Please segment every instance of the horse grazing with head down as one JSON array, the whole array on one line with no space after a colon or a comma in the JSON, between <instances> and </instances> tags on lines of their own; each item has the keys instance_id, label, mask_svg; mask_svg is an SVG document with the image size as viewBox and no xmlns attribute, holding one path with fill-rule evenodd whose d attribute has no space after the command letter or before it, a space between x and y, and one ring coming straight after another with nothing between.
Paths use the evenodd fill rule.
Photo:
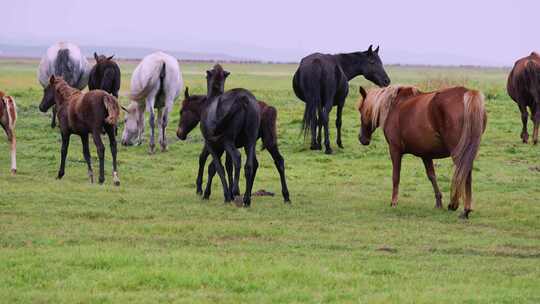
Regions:
<instances>
[{"instance_id":1,"label":"horse grazing with head down","mask_svg":"<svg viewBox=\"0 0 540 304\"><path fill-rule=\"evenodd\" d=\"M343 149L341 137L342 111L349 90L348 81L359 75L362 75L379 86L386 86L390 84L390 80L385 71L378 53L379 47L373 50L371 44L367 51L333 55L317 53L312 54L302 59L293 79L293 88L296 96L306 104L304 112L302 127L305 136L311 129L311 150L321 150L321 129L324 128L325 144L325 154L332 154L329 137L329 115L333 106L337 106L336 122L337 134L337 145Z\"/></svg>"},{"instance_id":2,"label":"horse grazing with head down","mask_svg":"<svg viewBox=\"0 0 540 304\"><path fill-rule=\"evenodd\" d=\"M225 202L229 202L233 199L231 189L238 189L241 161L237 146L243 146L247 157L244 169L246 180L246 187L243 201L244 207L249 207L251 203L251 192L258 165L256 157L256 144L260 127L260 110L256 100L252 93L247 90L239 88L224 92L225 79L230 73L225 70L217 63L212 70L207 70L207 99L202 109L200 125L202 134L205 140L205 145L213 159L213 165L221 180L224 193ZM226 152L231 159L234 167L234 174L231 188L228 187L221 161L222 152Z\"/></svg>"},{"instance_id":3,"label":"horse grazing with head down","mask_svg":"<svg viewBox=\"0 0 540 304\"><path fill-rule=\"evenodd\" d=\"M42 58L38 70L38 80L44 89L48 86L50 77L53 76L61 76L72 87L81 90L87 85L90 71L90 65L78 46L72 43L66 42L58 42L50 47ZM53 113L51 123L52 128L56 127L56 107L53 106Z\"/></svg>"},{"instance_id":4,"label":"horse grazing with head down","mask_svg":"<svg viewBox=\"0 0 540 304\"><path fill-rule=\"evenodd\" d=\"M528 114L527 107L530 109L533 123L534 123L533 138L533 143L538 144L538 135L540 124L540 55L533 51L529 56L519 59L515 64L508 77L507 86L507 91L510 96L517 104L521 113L522 126L521 138L524 144L528 142L529 135L527 130Z\"/></svg>"},{"instance_id":5,"label":"horse grazing with head down","mask_svg":"<svg viewBox=\"0 0 540 304\"><path fill-rule=\"evenodd\" d=\"M483 96L480 92L462 87L450 88L428 93L421 93L415 87L393 86L388 88L372 89L367 92L360 86L360 91L362 98L358 109L361 117L361 125L359 140L363 145L369 145L372 134L377 127L381 127L388 143L393 167L393 189L391 207L397 207L402 154L411 154L422 158L428 177L432 184L436 199L436 208L442 208L442 195L437 184L433 163L433 159L451 157L456 167L452 181L451 194L451 199L448 210L456 210L459 206L459 199L464 196L464 211L461 218L467 218L472 209L472 173L473 163L478 151L482 135L485 129L487 120Z\"/></svg>"},{"instance_id":6,"label":"horse grazing with head down","mask_svg":"<svg viewBox=\"0 0 540 304\"><path fill-rule=\"evenodd\" d=\"M277 122L277 110L272 106L268 105L264 102L258 101L261 116L260 127L257 138L261 138L263 143L263 149L266 149L273 159L277 170L279 172L282 189L282 194L285 202L290 202L289 193L286 182L285 173L285 165L284 160L278 149L276 126ZM177 132L177 137L181 140L185 140L190 132L196 127L200 120L202 109L206 102L208 96L202 95L190 95L187 86L184 93L185 97L181 105L179 122ZM203 175L206 161L209 155L208 149L205 145L199 157L199 168L196 182L197 190L197 194L203 195L202 188ZM206 187L203 197L205 199L210 197L212 179L215 174L215 168L212 162L208 169L209 174ZM229 184L232 187L232 163L231 159L227 154L226 159L226 167ZM231 189L232 195L239 195L239 188ZM238 142L236 146L238 148L242 147L243 142Z\"/></svg>"},{"instance_id":7,"label":"horse grazing with head down","mask_svg":"<svg viewBox=\"0 0 540 304\"><path fill-rule=\"evenodd\" d=\"M119 118L120 106L116 98L103 90L94 90L84 93L69 86L65 80L61 77L51 76L49 83L45 90L45 94L39 107L40 111L45 112L53 105L57 105L60 130L62 139L61 156L61 162L57 177L59 180L64 176L65 164L71 133L80 135L83 149L83 155L88 167L88 174L91 182L93 183L93 173L87 135L91 134L95 143L99 160L99 183L101 184L105 181L104 174L104 153L105 149L101 138L101 134L104 130L109 138L113 164L113 178L114 184L118 186L120 182L117 171L117 145L114 131Z\"/></svg>"},{"instance_id":8,"label":"horse grazing with head down","mask_svg":"<svg viewBox=\"0 0 540 304\"><path fill-rule=\"evenodd\" d=\"M97 55L97 53L94 53L94 57L96 64L92 68L90 72L89 77L88 85L90 90L100 89L105 91L111 94L117 98L121 83L121 72L118 64L111 59L115 56L114 55L107 57L103 55Z\"/></svg>"},{"instance_id":9,"label":"horse grazing with head down","mask_svg":"<svg viewBox=\"0 0 540 304\"><path fill-rule=\"evenodd\" d=\"M162 152L167 150L166 128L169 120L168 116L174 104L174 100L179 96L183 83L179 65L177 59L163 52L155 52L145 57L136 68L133 73L131 81L131 102L127 109L123 108L127 113L126 116L124 129L122 137L122 145L128 145L139 144L142 142L144 127L144 118L145 108L149 115L150 132L149 153L153 154L155 151L155 138L154 134L155 126L155 116L154 109L157 109L158 137Z\"/></svg>"},{"instance_id":10,"label":"horse grazing with head down","mask_svg":"<svg viewBox=\"0 0 540 304\"><path fill-rule=\"evenodd\" d=\"M11 172L14 176L17 170L16 161L16 143L15 126L17 118L17 111L16 104L13 98L4 94L4 92L0 91L0 124L4 130L11 145Z\"/></svg>"}]
</instances>

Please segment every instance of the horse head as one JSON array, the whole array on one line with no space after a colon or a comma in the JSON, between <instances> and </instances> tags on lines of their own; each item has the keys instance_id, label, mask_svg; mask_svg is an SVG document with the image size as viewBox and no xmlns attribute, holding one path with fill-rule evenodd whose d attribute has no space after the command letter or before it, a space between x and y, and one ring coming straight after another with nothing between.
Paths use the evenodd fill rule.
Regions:
<instances>
[{"instance_id":1,"label":"horse head","mask_svg":"<svg viewBox=\"0 0 540 304\"><path fill-rule=\"evenodd\" d=\"M138 103L133 100L127 108L122 106L122 110L126 112L124 122L124 130L122 135L121 144L125 146L128 146L136 144L141 144L142 138L141 139L142 134L144 114L144 108L142 109L140 108Z\"/></svg>"},{"instance_id":2,"label":"horse head","mask_svg":"<svg viewBox=\"0 0 540 304\"><path fill-rule=\"evenodd\" d=\"M180 113L180 117L178 125L177 133L177 137L181 140L185 140L190 132L196 127L200 120L202 103L206 100L206 96L198 95L189 95L189 90L187 86L184 95L184 99L181 104Z\"/></svg>"},{"instance_id":3,"label":"horse head","mask_svg":"<svg viewBox=\"0 0 540 304\"><path fill-rule=\"evenodd\" d=\"M44 88L44 94L41 102L39 106L39 110L42 112L45 112L55 104L55 89L56 91L55 84L59 81L64 79L60 76L56 76L52 75L49 79L48 85Z\"/></svg>"},{"instance_id":4,"label":"horse head","mask_svg":"<svg viewBox=\"0 0 540 304\"><path fill-rule=\"evenodd\" d=\"M363 68L364 70L363 74L365 78L371 81L380 87L387 87L390 83L390 79L387 74L383 66L383 64L378 54L379 50L379 46L374 50L372 49L372 45L370 45L367 51L362 52L364 53L366 59L366 63Z\"/></svg>"},{"instance_id":5,"label":"horse head","mask_svg":"<svg viewBox=\"0 0 540 304\"><path fill-rule=\"evenodd\" d=\"M230 72L226 71L222 68L220 64L216 64L212 70L207 70L207 90L208 90L207 94L210 98L210 96L216 96L220 95L224 93L224 87L226 78L230 75Z\"/></svg>"},{"instance_id":6,"label":"horse head","mask_svg":"<svg viewBox=\"0 0 540 304\"><path fill-rule=\"evenodd\" d=\"M94 58L96 62L96 64L102 63L104 62L111 61L114 56L114 55L107 57L104 55L98 55L95 51L94 54Z\"/></svg>"}]
</instances>

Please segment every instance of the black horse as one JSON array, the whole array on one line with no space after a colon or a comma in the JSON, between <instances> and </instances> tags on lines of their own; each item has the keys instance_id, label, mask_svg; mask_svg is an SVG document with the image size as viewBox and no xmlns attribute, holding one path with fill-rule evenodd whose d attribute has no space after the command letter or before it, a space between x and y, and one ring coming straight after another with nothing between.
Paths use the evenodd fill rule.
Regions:
<instances>
[{"instance_id":1,"label":"black horse","mask_svg":"<svg viewBox=\"0 0 540 304\"><path fill-rule=\"evenodd\" d=\"M260 127L258 137L262 139L263 148L266 149L273 159L277 170L280 176L283 198L286 203L290 202L288 189L285 176L285 163L278 147L276 127L277 121L277 111L275 107L269 105L262 101L258 101L261 117ZM187 86L184 94L185 97L181 104L179 124L178 123L177 137L181 140L186 140L188 134L196 127L200 120L202 108L206 103L207 95L190 95ZM199 157L199 168L196 181L197 193L203 196L203 199L208 199L210 195L212 180L215 174L215 169L213 163L210 164L208 170L208 178L206 188L203 195L202 184L205 165L209 152L205 145ZM232 160L227 155L225 165L230 188L232 195L239 195L239 188L232 189ZM241 148L240 143L237 143L237 148Z\"/></svg>"},{"instance_id":2,"label":"black horse","mask_svg":"<svg viewBox=\"0 0 540 304\"><path fill-rule=\"evenodd\" d=\"M112 60L114 56L107 57L103 55L98 55L94 52L94 56L96 63L92 68L90 72L88 85L90 90L100 89L105 91L109 93L118 98L118 92L120 88L121 78L121 72L119 67L117 63Z\"/></svg>"},{"instance_id":3,"label":"black horse","mask_svg":"<svg viewBox=\"0 0 540 304\"><path fill-rule=\"evenodd\" d=\"M324 126L325 136L325 154L332 154L330 145L328 124L329 122L329 114L333 106L337 106L336 124L337 132L337 145L343 149L341 138L342 112L345 101L348 94L348 81L359 75L362 75L379 86L388 86L390 82L378 54L379 46L373 51L371 44L367 51L332 55L328 54L314 53L302 59L293 79L293 88L297 97L306 103L302 128L305 136L310 128L311 132L311 150L321 150L321 130Z\"/></svg>"},{"instance_id":4,"label":"black horse","mask_svg":"<svg viewBox=\"0 0 540 304\"><path fill-rule=\"evenodd\" d=\"M258 137L260 125L260 111L256 99L250 91L238 88L230 90L224 93L224 87L225 79L230 73L225 70L217 63L213 69L207 71L207 101L201 112L201 132L205 140L206 147L213 158L213 165L221 180L224 193L225 202L230 202L232 198L231 189L238 188L241 160L240 153L236 147L238 145L244 147L247 158L245 166L246 187L243 201L244 207L249 207L251 203L251 192L258 165L256 157L256 142ZM233 187L229 190L221 160L224 150L232 160L234 167Z\"/></svg>"}]
</instances>

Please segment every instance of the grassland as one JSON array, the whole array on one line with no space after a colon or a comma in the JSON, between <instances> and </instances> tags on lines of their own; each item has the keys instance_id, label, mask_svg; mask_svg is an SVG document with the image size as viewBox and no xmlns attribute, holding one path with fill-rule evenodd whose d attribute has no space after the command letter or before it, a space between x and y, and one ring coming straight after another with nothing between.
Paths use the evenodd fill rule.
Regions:
<instances>
[{"instance_id":1,"label":"grassland","mask_svg":"<svg viewBox=\"0 0 540 304\"><path fill-rule=\"evenodd\" d=\"M354 79L344 113L344 150L336 149L332 157L310 150L299 133L303 104L297 101L291 89L292 65L224 64L232 73L226 87L248 87L259 98L277 107L279 111L279 143L285 158L292 205L282 204L278 175L266 151L258 152L260 166L254 188L276 192L276 197L255 197L250 210L223 204L219 183L214 182L212 200L203 202L195 193L194 181L202 138L197 128L186 142L176 141L174 134L178 120L178 108L176 104L168 132L171 143L169 152L147 155L147 145L119 149L120 187L112 186L110 154L106 152L106 182L103 186L88 183L79 138L72 137L65 177L62 181L55 180L60 154L59 133L49 127L50 116L39 113L37 108L42 92L36 80L37 61L0 60L0 88L14 96L19 104L18 139L19 172L16 177L9 176L9 155L7 142L0 138L0 303L186 303L201 302L240 303L301 302L372 303L540 303L540 147L519 143L520 122L517 108L505 93L506 69L389 67L388 71L394 83L415 84L426 90L449 84L463 84L483 91L486 95L489 120L473 175L474 210L469 221L460 220L457 213L434 209L434 196L420 160L410 156L404 158L399 208L390 209L391 167L385 142L380 130L369 147L360 146L357 140L359 121L355 106L359 84L370 86L364 79ZM204 71L210 64L182 64L185 82L193 93L203 93L205 89ZM436 167L445 205L448 197L451 165L450 160L440 160ZM121 102L125 104L133 63L122 63L123 78ZM95 150L92 146L93 163L97 164ZM332 125L332 141L336 130Z\"/></svg>"}]
</instances>

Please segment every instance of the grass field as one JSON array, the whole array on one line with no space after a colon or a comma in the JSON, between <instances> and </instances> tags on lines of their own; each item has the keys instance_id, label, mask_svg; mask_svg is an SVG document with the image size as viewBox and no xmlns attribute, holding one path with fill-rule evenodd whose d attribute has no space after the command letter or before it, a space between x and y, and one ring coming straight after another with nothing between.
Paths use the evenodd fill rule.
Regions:
<instances>
[{"instance_id":1,"label":"grass field","mask_svg":"<svg viewBox=\"0 0 540 304\"><path fill-rule=\"evenodd\" d=\"M64 180L55 180L60 158L60 135L49 127L50 115L40 113L37 107L43 93L36 80L37 60L0 60L0 88L16 98L19 107L18 136L18 175L12 178L9 173L9 150L5 137L0 139L0 303L178 303L208 302L231 303L312 302L363 303L540 303L540 147L522 144L519 137L520 123L518 108L505 93L506 69L388 67L392 83L415 84L426 90L452 84L463 84L483 91L486 97L489 120L473 175L474 210L469 221L458 220L458 213L434 209L434 195L420 159L410 156L404 157L398 208L390 209L391 165L382 133L377 131L370 147L361 146L357 140L359 121L355 106L359 84L370 86L364 79L353 80L344 112L344 151L336 148L334 122L331 126L334 155L312 152L299 134L303 104L296 99L291 87L294 65L224 64L231 73L226 88L246 87L279 110L279 146L285 158L292 205L282 203L278 176L268 152L257 150L260 166L254 188L276 192L276 197L254 197L252 208L246 209L224 204L219 181L215 180L211 199L203 202L195 193L195 179L202 139L198 127L186 142L177 141L175 135L179 112L176 104L168 132L171 143L168 152L148 156L147 145L119 149L120 188L112 186L110 152L106 150L106 182L102 186L88 182L79 137L72 137ZM192 93L205 93L204 71L212 64L188 63L182 65L184 79ZM436 168L445 206L448 202L451 170L450 160L439 160ZM127 104L127 94L133 63L122 63L122 103ZM95 149L91 144L94 168L97 163Z\"/></svg>"}]
</instances>

